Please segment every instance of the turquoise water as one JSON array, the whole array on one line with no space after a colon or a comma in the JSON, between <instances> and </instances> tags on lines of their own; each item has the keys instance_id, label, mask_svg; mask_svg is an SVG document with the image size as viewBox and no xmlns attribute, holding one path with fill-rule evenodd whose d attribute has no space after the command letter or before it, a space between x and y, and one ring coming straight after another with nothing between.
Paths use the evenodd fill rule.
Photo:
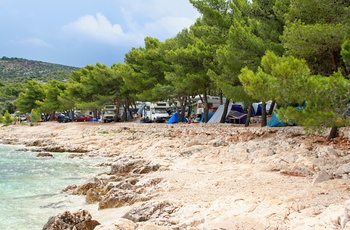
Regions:
<instances>
[{"instance_id":1,"label":"turquoise water","mask_svg":"<svg viewBox=\"0 0 350 230\"><path fill-rule=\"evenodd\" d=\"M99 167L96 165L104 160L100 158L86 158L82 159L74 158L68 158L69 153L52 153L55 158L36 158L37 153L29 151L17 151L24 146L0 145L0 230L29 230L42 229L43 225L48 221L49 217L61 213L66 210L77 211L84 203L84 197L61 194L60 191L70 185L75 184L79 185L83 183L88 179L101 172L107 171L107 169Z\"/></svg>"}]
</instances>

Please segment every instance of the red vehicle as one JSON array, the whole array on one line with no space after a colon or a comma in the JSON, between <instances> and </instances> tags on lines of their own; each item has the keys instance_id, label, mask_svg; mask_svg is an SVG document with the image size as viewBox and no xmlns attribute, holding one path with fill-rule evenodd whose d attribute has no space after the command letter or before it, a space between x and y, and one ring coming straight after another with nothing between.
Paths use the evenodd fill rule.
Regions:
<instances>
[{"instance_id":1,"label":"red vehicle","mask_svg":"<svg viewBox=\"0 0 350 230\"><path fill-rule=\"evenodd\" d=\"M74 121L78 122L82 122L91 121L89 120L93 119L93 117L89 115L80 115L76 117L75 116Z\"/></svg>"}]
</instances>

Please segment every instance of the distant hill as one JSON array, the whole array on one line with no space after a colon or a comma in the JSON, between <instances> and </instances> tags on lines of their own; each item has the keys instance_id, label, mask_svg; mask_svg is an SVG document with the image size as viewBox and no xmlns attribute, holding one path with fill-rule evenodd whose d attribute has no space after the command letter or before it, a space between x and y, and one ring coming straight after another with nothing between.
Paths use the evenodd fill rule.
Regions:
<instances>
[{"instance_id":1,"label":"distant hill","mask_svg":"<svg viewBox=\"0 0 350 230\"><path fill-rule=\"evenodd\" d=\"M21 58L14 58L2 57L0 60L0 81L11 82L13 83L22 82L28 79L36 79L42 82L46 82L52 79L63 81L67 80L71 71L80 68L56 64L48 63L39 61L29 60Z\"/></svg>"}]
</instances>

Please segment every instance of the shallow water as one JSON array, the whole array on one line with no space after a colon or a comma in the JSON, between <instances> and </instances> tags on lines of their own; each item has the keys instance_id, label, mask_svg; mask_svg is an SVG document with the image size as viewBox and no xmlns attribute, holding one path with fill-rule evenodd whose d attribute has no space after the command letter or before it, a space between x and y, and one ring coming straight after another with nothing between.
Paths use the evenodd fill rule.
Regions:
<instances>
[{"instance_id":1,"label":"shallow water","mask_svg":"<svg viewBox=\"0 0 350 230\"><path fill-rule=\"evenodd\" d=\"M73 196L65 194L61 194L60 191L70 185L75 184L79 185L83 183L88 179L101 172L107 171L107 168L102 168L97 166L98 163L103 162L103 158L86 158L82 159L74 158L68 158L69 153L52 153L55 158L36 158L37 152L25 151L16 151L24 146L0 145L0 230L12 229L21 230L30 230L41 229L50 216L56 215L66 210L76 211L85 204L85 198L81 196Z\"/></svg>"}]
</instances>

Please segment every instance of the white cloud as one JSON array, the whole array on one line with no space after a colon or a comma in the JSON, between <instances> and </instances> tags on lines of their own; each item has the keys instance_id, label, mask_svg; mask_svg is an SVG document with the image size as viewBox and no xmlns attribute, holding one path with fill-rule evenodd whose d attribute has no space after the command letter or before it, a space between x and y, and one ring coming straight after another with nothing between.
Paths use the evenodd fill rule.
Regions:
<instances>
[{"instance_id":1,"label":"white cloud","mask_svg":"<svg viewBox=\"0 0 350 230\"><path fill-rule=\"evenodd\" d=\"M194 23L191 19L183 17L179 18L180 17L165 17L160 19L153 22L147 23L146 23L145 27L145 31L147 31L154 34L161 32L160 31L164 34L168 35L167 38L173 37L174 36L185 28L187 28Z\"/></svg>"},{"instance_id":2,"label":"white cloud","mask_svg":"<svg viewBox=\"0 0 350 230\"><path fill-rule=\"evenodd\" d=\"M19 41L13 41L13 43L28 46L33 47L48 48L52 48L53 46L45 41L39 38L35 37L31 37L31 38L24 39Z\"/></svg>"},{"instance_id":3,"label":"white cloud","mask_svg":"<svg viewBox=\"0 0 350 230\"><path fill-rule=\"evenodd\" d=\"M115 44L119 42L123 42L129 39L131 37L123 31L123 30L120 24L112 24L105 16L98 12L95 16L91 15L86 15L81 17L75 21L63 26L63 31L69 34L77 35L81 38L93 39L103 43Z\"/></svg>"},{"instance_id":4,"label":"white cloud","mask_svg":"<svg viewBox=\"0 0 350 230\"><path fill-rule=\"evenodd\" d=\"M196 20L200 15L188 1L189 0L150 0L146 1L142 0L132 0L134 1L121 0L120 5L124 19L127 23L130 33L134 33L136 32L143 35L143 37L147 36L151 36L162 40L173 37L182 30L189 27L194 24Z\"/></svg>"}]
</instances>

